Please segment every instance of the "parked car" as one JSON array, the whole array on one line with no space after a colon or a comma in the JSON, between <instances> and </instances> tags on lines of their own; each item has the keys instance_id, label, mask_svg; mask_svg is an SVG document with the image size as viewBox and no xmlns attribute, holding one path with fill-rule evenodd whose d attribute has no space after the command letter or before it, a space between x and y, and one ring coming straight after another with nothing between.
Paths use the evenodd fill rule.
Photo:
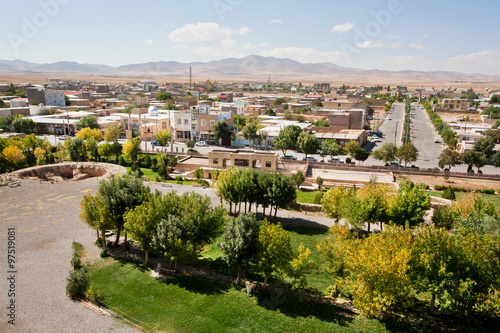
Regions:
<instances>
[{"instance_id":1,"label":"parked car","mask_svg":"<svg viewBox=\"0 0 500 333\"><path fill-rule=\"evenodd\" d=\"M280 158L284 159L293 160L297 160L297 157L290 155L285 155Z\"/></svg>"},{"instance_id":2,"label":"parked car","mask_svg":"<svg viewBox=\"0 0 500 333\"><path fill-rule=\"evenodd\" d=\"M56 139L64 141L65 140L67 139L63 136L60 136Z\"/></svg>"},{"instance_id":3,"label":"parked car","mask_svg":"<svg viewBox=\"0 0 500 333\"><path fill-rule=\"evenodd\" d=\"M436 143L441 143L441 140L438 138L437 138L433 141Z\"/></svg>"},{"instance_id":4,"label":"parked car","mask_svg":"<svg viewBox=\"0 0 500 333\"><path fill-rule=\"evenodd\" d=\"M381 142L381 139L377 137L373 137L372 140L372 142Z\"/></svg>"},{"instance_id":5,"label":"parked car","mask_svg":"<svg viewBox=\"0 0 500 333\"><path fill-rule=\"evenodd\" d=\"M197 146L205 147L209 145L204 141L199 141L194 144Z\"/></svg>"},{"instance_id":6,"label":"parked car","mask_svg":"<svg viewBox=\"0 0 500 333\"><path fill-rule=\"evenodd\" d=\"M392 118L390 117L388 117L388 120L392 120Z\"/></svg>"},{"instance_id":7,"label":"parked car","mask_svg":"<svg viewBox=\"0 0 500 333\"><path fill-rule=\"evenodd\" d=\"M328 162L333 163L344 163L346 162L342 159L338 157L334 157L332 158L327 160Z\"/></svg>"},{"instance_id":8,"label":"parked car","mask_svg":"<svg viewBox=\"0 0 500 333\"><path fill-rule=\"evenodd\" d=\"M307 158L305 157L302 159L305 160L316 162L317 160L316 158L312 156L308 156Z\"/></svg>"},{"instance_id":9,"label":"parked car","mask_svg":"<svg viewBox=\"0 0 500 333\"><path fill-rule=\"evenodd\" d=\"M371 116L367 116L366 119L369 120L373 120L373 117Z\"/></svg>"},{"instance_id":10,"label":"parked car","mask_svg":"<svg viewBox=\"0 0 500 333\"><path fill-rule=\"evenodd\" d=\"M385 164L385 166L396 167L402 167L404 166L397 162L389 162Z\"/></svg>"}]
</instances>

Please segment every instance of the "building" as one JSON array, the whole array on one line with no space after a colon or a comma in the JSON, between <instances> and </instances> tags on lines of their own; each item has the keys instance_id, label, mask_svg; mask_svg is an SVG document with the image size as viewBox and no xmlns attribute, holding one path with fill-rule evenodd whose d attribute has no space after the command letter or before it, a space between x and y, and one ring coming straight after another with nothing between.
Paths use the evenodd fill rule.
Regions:
<instances>
[{"instance_id":1,"label":"building","mask_svg":"<svg viewBox=\"0 0 500 333\"><path fill-rule=\"evenodd\" d=\"M209 154L209 168L222 169L233 166L235 167L252 168L257 168L263 170L269 170L273 171L278 169L278 156L276 153L266 152L258 152L250 150L212 150Z\"/></svg>"},{"instance_id":2,"label":"building","mask_svg":"<svg viewBox=\"0 0 500 333\"><path fill-rule=\"evenodd\" d=\"M46 104L45 101L45 88L41 87L30 87L26 89L27 99L28 97L28 103L31 105Z\"/></svg>"},{"instance_id":3,"label":"building","mask_svg":"<svg viewBox=\"0 0 500 333\"><path fill-rule=\"evenodd\" d=\"M329 83L315 83L313 86L313 90L317 92L326 92L330 93L331 92L331 88Z\"/></svg>"},{"instance_id":4,"label":"building","mask_svg":"<svg viewBox=\"0 0 500 333\"><path fill-rule=\"evenodd\" d=\"M439 100L439 104L443 105L443 110L455 110L464 111L468 109L469 104L467 99L462 99L458 97L452 99L450 98L444 98Z\"/></svg>"},{"instance_id":5,"label":"building","mask_svg":"<svg viewBox=\"0 0 500 333\"><path fill-rule=\"evenodd\" d=\"M45 90L45 105L63 107L65 106L65 102L64 91L60 90Z\"/></svg>"}]
</instances>

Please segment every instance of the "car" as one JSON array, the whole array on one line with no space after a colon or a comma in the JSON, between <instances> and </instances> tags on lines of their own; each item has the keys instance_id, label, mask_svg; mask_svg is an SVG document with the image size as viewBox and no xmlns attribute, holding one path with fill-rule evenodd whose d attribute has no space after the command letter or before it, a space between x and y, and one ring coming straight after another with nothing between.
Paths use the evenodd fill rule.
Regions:
<instances>
[{"instance_id":1,"label":"car","mask_svg":"<svg viewBox=\"0 0 500 333\"><path fill-rule=\"evenodd\" d=\"M391 116L390 118L389 116L388 120L392 120Z\"/></svg>"},{"instance_id":2,"label":"car","mask_svg":"<svg viewBox=\"0 0 500 333\"><path fill-rule=\"evenodd\" d=\"M66 137L62 136L57 137L58 140L62 140L62 141L66 140Z\"/></svg>"},{"instance_id":3,"label":"car","mask_svg":"<svg viewBox=\"0 0 500 333\"><path fill-rule=\"evenodd\" d=\"M436 143L441 143L441 140L438 138L437 138L433 141Z\"/></svg>"},{"instance_id":4,"label":"car","mask_svg":"<svg viewBox=\"0 0 500 333\"><path fill-rule=\"evenodd\" d=\"M302 159L305 160L316 162L317 160L316 158L312 156L308 156L307 158L305 157Z\"/></svg>"},{"instance_id":5,"label":"car","mask_svg":"<svg viewBox=\"0 0 500 333\"><path fill-rule=\"evenodd\" d=\"M377 137L373 137L372 140L374 142L381 142L382 140L381 139Z\"/></svg>"},{"instance_id":6,"label":"car","mask_svg":"<svg viewBox=\"0 0 500 333\"><path fill-rule=\"evenodd\" d=\"M397 162L389 162L385 164L385 166L396 167L402 167L404 166Z\"/></svg>"},{"instance_id":7,"label":"car","mask_svg":"<svg viewBox=\"0 0 500 333\"><path fill-rule=\"evenodd\" d=\"M194 144L197 146L205 147L209 145L204 141L199 141Z\"/></svg>"},{"instance_id":8,"label":"car","mask_svg":"<svg viewBox=\"0 0 500 333\"><path fill-rule=\"evenodd\" d=\"M371 116L367 116L366 119L369 120L373 120L373 117Z\"/></svg>"},{"instance_id":9,"label":"car","mask_svg":"<svg viewBox=\"0 0 500 333\"><path fill-rule=\"evenodd\" d=\"M327 160L328 162L333 163L344 163L346 162L342 159L338 157L334 157L332 158Z\"/></svg>"},{"instance_id":10,"label":"car","mask_svg":"<svg viewBox=\"0 0 500 333\"><path fill-rule=\"evenodd\" d=\"M280 158L284 159L293 160L297 160L297 157L290 155L285 155Z\"/></svg>"}]
</instances>

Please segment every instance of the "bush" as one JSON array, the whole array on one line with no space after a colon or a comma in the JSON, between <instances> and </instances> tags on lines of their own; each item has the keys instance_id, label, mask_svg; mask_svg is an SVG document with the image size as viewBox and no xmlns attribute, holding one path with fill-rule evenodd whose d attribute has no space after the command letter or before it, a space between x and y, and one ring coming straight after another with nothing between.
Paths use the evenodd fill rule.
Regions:
<instances>
[{"instance_id":1,"label":"bush","mask_svg":"<svg viewBox=\"0 0 500 333\"><path fill-rule=\"evenodd\" d=\"M90 278L86 271L82 269L72 270L69 277L67 279L66 294L72 299L78 298L80 297L84 297L86 292L89 288L90 284Z\"/></svg>"},{"instance_id":2,"label":"bush","mask_svg":"<svg viewBox=\"0 0 500 333\"><path fill-rule=\"evenodd\" d=\"M442 197L445 199L451 200L455 200L456 198L455 192L451 186L448 186L444 191Z\"/></svg>"},{"instance_id":3,"label":"bush","mask_svg":"<svg viewBox=\"0 0 500 333\"><path fill-rule=\"evenodd\" d=\"M345 163L350 164L352 160L349 156L348 159L347 157Z\"/></svg>"},{"instance_id":4,"label":"bush","mask_svg":"<svg viewBox=\"0 0 500 333\"><path fill-rule=\"evenodd\" d=\"M71 265L73 269L74 270L78 270L82 268L83 267L81 261L80 257L75 252L71 260Z\"/></svg>"},{"instance_id":5,"label":"bush","mask_svg":"<svg viewBox=\"0 0 500 333\"><path fill-rule=\"evenodd\" d=\"M100 257L103 258L110 256L108 254L108 253L107 249L103 249L100 253Z\"/></svg>"},{"instance_id":6,"label":"bush","mask_svg":"<svg viewBox=\"0 0 500 333\"><path fill-rule=\"evenodd\" d=\"M486 194L494 195L495 194L495 190L491 189L482 189L484 190L479 190L479 192Z\"/></svg>"},{"instance_id":7,"label":"bush","mask_svg":"<svg viewBox=\"0 0 500 333\"><path fill-rule=\"evenodd\" d=\"M182 176L177 176L176 175L175 180L179 182L179 181L182 182L183 180Z\"/></svg>"},{"instance_id":8,"label":"bush","mask_svg":"<svg viewBox=\"0 0 500 333\"><path fill-rule=\"evenodd\" d=\"M85 293L85 297L91 302L95 304L97 304L98 298L100 298L99 290L96 288L92 286L91 285Z\"/></svg>"},{"instance_id":9,"label":"bush","mask_svg":"<svg viewBox=\"0 0 500 333\"><path fill-rule=\"evenodd\" d=\"M120 155L118 159L118 164L122 166L127 166L127 164L124 158L122 158L124 157Z\"/></svg>"},{"instance_id":10,"label":"bush","mask_svg":"<svg viewBox=\"0 0 500 333\"><path fill-rule=\"evenodd\" d=\"M141 167L150 169L151 168L152 162L151 158L149 154L147 154L144 159L142 163L141 162Z\"/></svg>"},{"instance_id":11,"label":"bush","mask_svg":"<svg viewBox=\"0 0 500 333\"><path fill-rule=\"evenodd\" d=\"M422 183L420 184L418 184L417 187L418 188L421 190L428 190L430 189L429 185Z\"/></svg>"},{"instance_id":12,"label":"bush","mask_svg":"<svg viewBox=\"0 0 500 333\"><path fill-rule=\"evenodd\" d=\"M155 182L161 182L161 179L158 175L155 179Z\"/></svg>"},{"instance_id":13,"label":"bush","mask_svg":"<svg viewBox=\"0 0 500 333\"><path fill-rule=\"evenodd\" d=\"M316 194L314 201L314 204L321 204L321 201L323 197L324 193L325 192L321 192L321 193Z\"/></svg>"},{"instance_id":14,"label":"bush","mask_svg":"<svg viewBox=\"0 0 500 333\"><path fill-rule=\"evenodd\" d=\"M441 228L445 228L449 230L453 227L455 220L455 216L450 206L437 206L434 210L434 215L433 213L432 221L435 225L437 227Z\"/></svg>"}]
</instances>

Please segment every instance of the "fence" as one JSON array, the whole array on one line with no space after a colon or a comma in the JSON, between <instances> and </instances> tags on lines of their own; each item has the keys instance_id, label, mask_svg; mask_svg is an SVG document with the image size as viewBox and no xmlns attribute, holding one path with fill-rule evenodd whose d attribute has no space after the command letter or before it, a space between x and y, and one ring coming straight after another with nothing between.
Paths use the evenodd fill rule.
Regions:
<instances>
[{"instance_id":1,"label":"fence","mask_svg":"<svg viewBox=\"0 0 500 333\"><path fill-rule=\"evenodd\" d=\"M158 333L155 329L141 321L137 319L130 316L116 308L113 307L98 299L98 303L103 306L110 312L112 312L114 316L118 317L131 324L142 331L143 332L154 333Z\"/></svg>"}]
</instances>

